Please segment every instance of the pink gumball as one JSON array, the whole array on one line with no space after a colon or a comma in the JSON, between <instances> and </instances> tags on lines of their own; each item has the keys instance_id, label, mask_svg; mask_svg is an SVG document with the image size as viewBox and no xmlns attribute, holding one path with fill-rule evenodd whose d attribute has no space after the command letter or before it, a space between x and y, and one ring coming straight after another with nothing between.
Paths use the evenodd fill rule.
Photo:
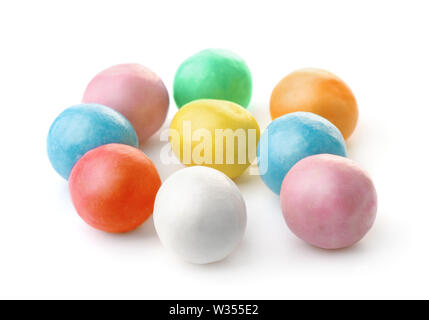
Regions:
<instances>
[{"instance_id":1,"label":"pink gumball","mask_svg":"<svg viewBox=\"0 0 429 320\"><path fill-rule=\"evenodd\" d=\"M94 77L87 87L83 97L83 102L88 103L95 103L105 105L123 114L130 122L133 126L141 143L147 139L159 129L165 120L167 114L169 103L169 98L167 90L161 79L155 73L143 66L136 64L123 64L114 66L103 71Z\"/></svg>"},{"instance_id":2,"label":"pink gumball","mask_svg":"<svg viewBox=\"0 0 429 320\"><path fill-rule=\"evenodd\" d=\"M377 208L377 197L375 188L369 176L352 160L340 156L321 154L305 158L297 163L288 173L283 181L280 195L282 212L287 224L294 234L308 243L324 249L337 249L350 246L361 240L374 224Z\"/></svg>"}]
</instances>

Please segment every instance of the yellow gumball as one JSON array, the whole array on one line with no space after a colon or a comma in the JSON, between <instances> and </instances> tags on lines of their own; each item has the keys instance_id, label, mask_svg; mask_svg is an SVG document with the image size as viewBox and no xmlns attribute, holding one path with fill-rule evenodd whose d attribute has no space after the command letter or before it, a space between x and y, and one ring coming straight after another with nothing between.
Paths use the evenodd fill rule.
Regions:
<instances>
[{"instance_id":1,"label":"yellow gumball","mask_svg":"<svg viewBox=\"0 0 429 320\"><path fill-rule=\"evenodd\" d=\"M173 151L183 164L190 166L199 165L210 167L219 170L231 178L239 177L255 158L260 132L259 126L253 116L245 109L239 105L230 101L207 99L193 101L182 107L176 114L170 125L170 142Z\"/></svg>"}]
</instances>

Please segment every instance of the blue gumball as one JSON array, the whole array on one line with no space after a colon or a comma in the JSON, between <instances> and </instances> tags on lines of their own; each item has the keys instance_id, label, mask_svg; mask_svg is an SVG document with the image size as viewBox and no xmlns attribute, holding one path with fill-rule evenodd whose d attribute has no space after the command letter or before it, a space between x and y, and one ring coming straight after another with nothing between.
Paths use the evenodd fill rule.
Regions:
<instances>
[{"instance_id":1,"label":"blue gumball","mask_svg":"<svg viewBox=\"0 0 429 320\"><path fill-rule=\"evenodd\" d=\"M111 143L120 143L138 147L138 141L136 133L134 129L128 120L118 112L106 106L95 104L79 104L66 109L54 121L50 128L47 140L47 149L49 158L51 163L54 168L61 176L67 180L74 165L86 152L99 146Z\"/></svg>"},{"instance_id":2,"label":"blue gumball","mask_svg":"<svg viewBox=\"0 0 429 320\"><path fill-rule=\"evenodd\" d=\"M332 154L342 156L346 156L346 149L345 142L339 130L330 122L324 118L309 112L296 112L285 115L274 120L270 124L260 137L257 153L259 170L263 181L273 192L279 194L282 182L289 170L300 160L306 157L317 154Z\"/></svg>"}]
</instances>

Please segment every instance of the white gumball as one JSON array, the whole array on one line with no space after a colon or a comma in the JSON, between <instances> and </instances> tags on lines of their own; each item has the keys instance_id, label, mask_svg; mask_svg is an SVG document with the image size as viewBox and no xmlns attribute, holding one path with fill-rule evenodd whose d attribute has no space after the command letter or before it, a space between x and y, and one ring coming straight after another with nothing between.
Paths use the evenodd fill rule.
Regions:
<instances>
[{"instance_id":1,"label":"white gumball","mask_svg":"<svg viewBox=\"0 0 429 320\"><path fill-rule=\"evenodd\" d=\"M195 166L182 169L170 176L162 185L157 194L154 207L154 221L156 230L163 245L175 253L186 261L199 264L204 264L218 261L223 259L231 253L238 245L242 239L246 228L246 207L242 196L238 188L231 179L221 172L211 168L199 166Z\"/></svg>"}]
</instances>

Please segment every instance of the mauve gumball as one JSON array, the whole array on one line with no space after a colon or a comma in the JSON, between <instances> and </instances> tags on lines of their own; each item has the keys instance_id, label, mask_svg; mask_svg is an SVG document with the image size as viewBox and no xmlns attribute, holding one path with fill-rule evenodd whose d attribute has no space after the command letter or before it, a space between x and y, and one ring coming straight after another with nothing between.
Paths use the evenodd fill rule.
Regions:
<instances>
[{"instance_id":1,"label":"mauve gumball","mask_svg":"<svg viewBox=\"0 0 429 320\"><path fill-rule=\"evenodd\" d=\"M83 102L90 103L98 103L108 106L124 115L130 122L137 133L140 143L145 141L159 129L165 120L167 114L169 103L169 98L167 90L161 79L153 72L147 68L138 64L121 64L109 68L101 72L93 78L87 87L83 97Z\"/></svg>"},{"instance_id":2,"label":"mauve gumball","mask_svg":"<svg viewBox=\"0 0 429 320\"><path fill-rule=\"evenodd\" d=\"M305 158L297 163L288 173L283 182L280 195L282 212L287 224L294 234L311 245L326 249L337 249L351 246L363 238L373 225L376 216L377 206L377 197L375 188L372 181L366 172L361 169L354 161L343 157L327 154L320 154Z\"/></svg>"}]
</instances>

